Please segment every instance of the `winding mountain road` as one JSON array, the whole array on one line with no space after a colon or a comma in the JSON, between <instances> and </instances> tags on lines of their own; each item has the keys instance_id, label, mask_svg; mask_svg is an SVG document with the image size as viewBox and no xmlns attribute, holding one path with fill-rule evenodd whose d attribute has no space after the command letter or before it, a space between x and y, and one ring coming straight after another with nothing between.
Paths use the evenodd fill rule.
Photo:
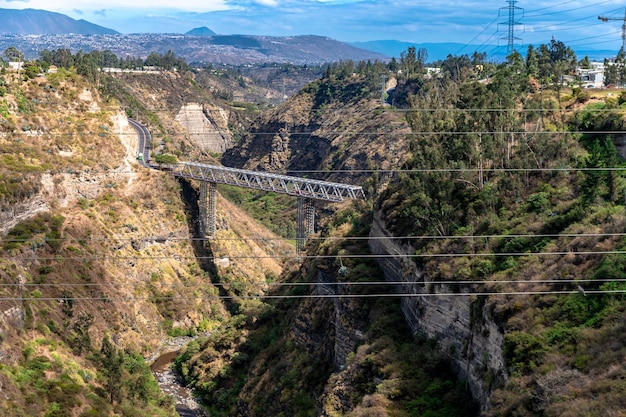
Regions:
<instances>
[{"instance_id":1,"label":"winding mountain road","mask_svg":"<svg viewBox=\"0 0 626 417\"><path fill-rule=\"evenodd\" d=\"M143 158L141 160L137 159L139 163L146 167L150 167L149 161L150 161L150 148L151 135L147 127L141 124L135 120L129 118L128 120L130 125L137 131L138 137L138 154L143 154Z\"/></svg>"}]
</instances>

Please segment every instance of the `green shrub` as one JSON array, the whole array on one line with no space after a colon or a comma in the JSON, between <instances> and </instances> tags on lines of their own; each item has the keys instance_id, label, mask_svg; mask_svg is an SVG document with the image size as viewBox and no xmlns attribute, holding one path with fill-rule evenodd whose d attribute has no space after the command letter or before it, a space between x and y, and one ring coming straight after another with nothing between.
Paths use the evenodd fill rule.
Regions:
<instances>
[{"instance_id":1,"label":"green shrub","mask_svg":"<svg viewBox=\"0 0 626 417\"><path fill-rule=\"evenodd\" d=\"M510 369L515 372L528 373L534 369L540 364L542 355L547 351L543 341L528 333L517 331L506 333L504 337L503 350L505 358Z\"/></svg>"}]
</instances>

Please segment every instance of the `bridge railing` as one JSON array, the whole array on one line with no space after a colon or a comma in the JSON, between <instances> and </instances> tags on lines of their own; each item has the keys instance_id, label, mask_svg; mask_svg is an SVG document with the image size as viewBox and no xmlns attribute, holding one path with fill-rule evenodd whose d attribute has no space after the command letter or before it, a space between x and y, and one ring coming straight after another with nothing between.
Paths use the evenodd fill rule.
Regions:
<instances>
[{"instance_id":1,"label":"bridge railing","mask_svg":"<svg viewBox=\"0 0 626 417\"><path fill-rule=\"evenodd\" d=\"M258 190L269 191L291 195L299 197L338 202L348 199L365 199L365 194L362 187L344 184L303 178L278 174L240 169L211 165L189 162L180 162L169 166L173 175L209 182L239 186Z\"/></svg>"}]
</instances>

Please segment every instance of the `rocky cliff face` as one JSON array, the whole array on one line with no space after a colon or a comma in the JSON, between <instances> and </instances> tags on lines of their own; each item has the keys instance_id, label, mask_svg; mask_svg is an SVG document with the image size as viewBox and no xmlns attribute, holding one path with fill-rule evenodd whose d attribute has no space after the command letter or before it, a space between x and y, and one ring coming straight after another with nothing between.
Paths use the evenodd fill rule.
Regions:
<instances>
[{"instance_id":1,"label":"rocky cliff face","mask_svg":"<svg viewBox=\"0 0 626 417\"><path fill-rule=\"evenodd\" d=\"M400 113L377 111L378 100L362 100L352 103L332 103L321 109L316 109L314 99L310 94L300 93L275 110L262 115L253 123L249 133L223 155L221 162L227 166L268 171L296 171L309 170L329 172L315 174L320 179L361 184L372 180L372 175L361 171L371 169L388 170L398 166L404 161L409 150L408 140L410 129ZM377 178L381 183L385 178Z\"/></svg>"},{"instance_id":2,"label":"rocky cliff face","mask_svg":"<svg viewBox=\"0 0 626 417\"><path fill-rule=\"evenodd\" d=\"M343 369L346 365L346 360L349 354L355 350L357 344L362 338L368 323L362 316L357 305L357 307L348 299L338 297L332 299L333 310L330 320L333 325L334 335L333 352L333 369L338 370ZM335 276L325 271L319 270L317 276L317 284L314 293L325 296L341 295L341 291L338 291L337 280Z\"/></svg>"},{"instance_id":3,"label":"rocky cliff face","mask_svg":"<svg viewBox=\"0 0 626 417\"><path fill-rule=\"evenodd\" d=\"M453 289L450 285L429 284L429 278L423 274L409 257L414 253L411 247L394 238L385 228L379 214L375 216L370 235L370 247L373 254L381 255L378 261L387 281L404 283L396 290L400 293L410 293L419 295L403 297L401 304L403 312L408 323L414 333L421 333L438 341L442 352L448 353L458 377L466 380L473 395L480 403L482 409L487 409L491 391L506 382L508 378L502 352L503 332L496 323L492 314L494 303L486 299L462 294L471 288L462 288Z\"/></svg>"},{"instance_id":4,"label":"rocky cliff face","mask_svg":"<svg viewBox=\"0 0 626 417\"><path fill-rule=\"evenodd\" d=\"M233 144L232 136L228 128L228 113L223 109L216 106L206 105L202 105L195 103L188 103L182 106L175 118L187 131L190 137L198 147L204 151L222 153L229 149Z\"/></svg>"},{"instance_id":5,"label":"rocky cliff face","mask_svg":"<svg viewBox=\"0 0 626 417\"><path fill-rule=\"evenodd\" d=\"M357 303L352 302L348 299L339 297L334 297L322 302L305 303L300 313L295 315L292 329L296 343L306 349L310 354L323 357L332 363L332 367L335 371L342 370L346 365L346 361L349 354L354 351L367 327L367 321L360 310L361 306ZM341 295L342 291L338 289L336 277L328 271L319 268L316 274L316 284L312 294L324 297Z\"/></svg>"}]
</instances>

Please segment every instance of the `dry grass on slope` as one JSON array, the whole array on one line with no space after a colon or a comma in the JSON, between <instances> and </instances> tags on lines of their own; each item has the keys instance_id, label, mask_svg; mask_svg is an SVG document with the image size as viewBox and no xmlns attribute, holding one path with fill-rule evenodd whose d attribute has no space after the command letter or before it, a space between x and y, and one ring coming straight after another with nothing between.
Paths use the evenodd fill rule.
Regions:
<instances>
[{"instance_id":1,"label":"dry grass on slope","mask_svg":"<svg viewBox=\"0 0 626 417\"><path fill-rule=\"evenodd\" d=\"M75 307L74 319L82 314L95 318L88 331L93 342L98 343L106 332L115 332L117 344L146 353L156 348L171 327L195 328L226 314L219 301L207 302L207 297L215 295L210 280L195 260L195 254L189 242L189 225L179 186L173 178L141 168L135 161L136 135L114 103L105 104L90 86L73 74L64 73L56 77L29 81L21 85L12 85L7 94L0 102L8 110L4 117L21 130L0 136L0 156L6 163L0 169L0 179L6 179L1 202L10 207L10 215L17 221L4 232L19 222L28 222L51 211L61 224L54 232L58 240L49 240L50 226L36 226L25 235L26 241L2 252L18 259L13 263L3 262L3 279L16 280L24 284L45 285L37 288L37 298L66 296ZM36 302L36 310L46 309L48 318L21 325L47 332L64 327L64 314L54 300ZM12 191L23 187L8 187L17 181L19 185L32 182L34 190L24 195ZM15 317L23 316L25 310L18 303Z\"/></svg>"},{"instance_id":2,"label":"dry grass on slope","mask_svg":"<svg viewBox=\"0 0 626 417\"><path fill-rule=\"evenodd\" d=\"M227 288L239 295L260 295L266 292L270 284L280 276L286 265L293 261L295 256L295 249L293 245L270 231L249 216L240 208L226 199L220 196L217 203L218 210L217 219L218 227L216 239L210 241L211 250L217 260L216 264L221 282L230 284Z\"/></svg>"}]
</instances>

